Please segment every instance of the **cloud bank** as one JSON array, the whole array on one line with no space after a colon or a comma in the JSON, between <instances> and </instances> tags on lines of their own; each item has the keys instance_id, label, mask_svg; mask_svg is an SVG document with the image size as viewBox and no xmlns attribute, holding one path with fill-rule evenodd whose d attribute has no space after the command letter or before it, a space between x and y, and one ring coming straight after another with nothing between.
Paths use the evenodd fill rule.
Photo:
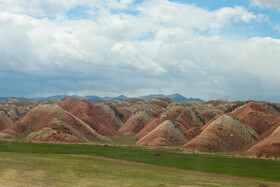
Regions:
<instances>
[{"instance_id":1,"label":"cloud bank","mask_svg":"<svg viewBox=\"0 0 280 187\"><path fill-rule=\"evenodd\" d=\"M212 11L191 4L172 2L165 0L148 0L138 3L131 0L111 1L81 1L73 0L64 1L8 0L0 4L0 74L1 94L11 96L42 96L54 94L104 95L112 95L125 94L129 96L136 96L153 93L163 93L168 94L177 92L189 97L200 97L205 100L222 98L235 100L260 99L279 101L278 97L280 80L279 68L280 48L280 40L270 37L245 37L229 32L234 25L241 24L261 23L264 15L253 13L240 6L230 7L225 7Z\"/></svg>"}]
</instances>

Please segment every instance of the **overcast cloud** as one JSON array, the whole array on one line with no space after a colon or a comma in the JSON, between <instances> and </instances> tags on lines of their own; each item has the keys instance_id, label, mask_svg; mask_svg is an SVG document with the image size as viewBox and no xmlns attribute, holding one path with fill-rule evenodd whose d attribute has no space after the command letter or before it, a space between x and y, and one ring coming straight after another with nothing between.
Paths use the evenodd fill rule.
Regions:
<instances>
[{"instance_id":1,"label":"overcast cloud","mask_svg":"<svg viewBox=\"0 0 280 187\"><path fill-rule=\"evenodd\" d=\"M0 83L2 87L0 91L0 96L44 96L56 94L67 94L113 96L121 94L133 96L155 93L171 94L177 92L188 97L199 97L206 100L218 98L236 100L259 99L275 101L279 101L280 86L280 76L278 72L280 68L280 40L270 36L262 37L257 33L251 34L251 30L267 21L269 16L239 5L211 10L192 4L173 2L166 0L147 0L136 3L131 0L114 1L110 0L91 1L65 0L56 1L50 0L0 0ZM272 1L250 0L256 6L269 7L274 6L279 8L279 3ZM240 32L239 27L245 28L246 32ZM271 25L272 29L278 25Z\"/></svg>"}]
</instances>

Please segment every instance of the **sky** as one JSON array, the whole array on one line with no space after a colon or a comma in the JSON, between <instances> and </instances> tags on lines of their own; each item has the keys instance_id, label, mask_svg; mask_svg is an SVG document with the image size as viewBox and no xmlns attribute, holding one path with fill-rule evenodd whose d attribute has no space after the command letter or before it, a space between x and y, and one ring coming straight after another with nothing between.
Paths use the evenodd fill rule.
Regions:
<instances>
[{"instance_id":1,"label":"sky","mask_svg":"<svg viewBox=\"0 0 280 187\"><path fill-rule=\"evenodd\" d=\"M88 95L107 96L116 96L122 94L131 97L152 94L168 94L179 93L187 97L193 97L208 100L215 99L238 100L264 100L280 103L280 0L122 0L0 0L0 96L10 96L41 97L60 94L84 96Z\"/></svg>"}]
</instances>

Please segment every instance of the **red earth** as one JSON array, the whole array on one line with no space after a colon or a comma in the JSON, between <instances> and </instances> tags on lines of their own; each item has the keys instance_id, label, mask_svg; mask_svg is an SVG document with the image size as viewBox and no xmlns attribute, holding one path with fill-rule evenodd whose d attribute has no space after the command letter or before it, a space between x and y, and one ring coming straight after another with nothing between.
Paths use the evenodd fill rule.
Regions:
<instances>
[{"instance_id":1,"label":"red earth","mask_svg":"<svg viewBox=\"0 0 280 187\"><path fill-rule=\"evenodd\" d=\"M100 134L106 136L117 136L118 134L117 130L120 128L120 125L115 122L114 121L109 114L106 113L101 109L94 105L91 101L79 99L80 98L66 98L59 106L63 109L69 112L87 124L93 129L97 131Z\"/></svg>"},{"instance_id":2,"label":"red earth","mask_svg":"<svg viewBox=\"0 0 280 187\"><path fill-rule=\"evenodd\" d=\"M239 150L244 150L251 154L268 153L280 153L279 146L280 108L280 104L260 101L238 101L232 102L221 100L202 102L191 102L187 103L179 102L174 102L168 98L157 98L145 100L134 98L130 98L123 101L112 101L95 103L90 101L76 98L65 98L61 100L53 99L37 102L25 101L12 98L0 102L0 138L13 138L19 136L31 141L40 141L77 143L100 140L104 140L109 141L109 138L118 136L122 134L133 136L134 139L138 140L137 145L169 146L174 145L181 146L185 149L214 150L224 150L228 151Z\"/></svg>"},{"instance_id":3,"label":"red earth","mask_svg":"<svg viewBox=\"0 0 280 187\"><path fill-rule=\"evenodd\" d=\"M221 115L209 125L197 136L183 146L185 148L201 150L207 151L212 150L218 151L241 150L245 150L249 148L261 140L257 133L253 129L247 125L232 117L227 115Z\"/></svg>"}]
</instances>

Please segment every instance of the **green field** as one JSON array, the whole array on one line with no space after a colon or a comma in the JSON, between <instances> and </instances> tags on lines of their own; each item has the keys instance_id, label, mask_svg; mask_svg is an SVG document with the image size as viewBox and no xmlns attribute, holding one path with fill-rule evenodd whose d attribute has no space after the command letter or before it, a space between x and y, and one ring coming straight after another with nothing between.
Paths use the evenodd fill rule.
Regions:
<instances>
[{"instance_id":1,"label":"green field","mask_svg":"<svg viewBox=\"0 0 280 187\"><path fill-rule=\"evenodd\" d=\"M137 166L124 164L113 162L81 157L76 157L66 154L52 154L30 153L0 152L0 186L68 186L92 186L96 187L101 186L166 186L248 186L259 186L259 183L249 182L230 179L226 179L215 177L192 174L188 174L181 172L172 171L160 169L149 168L142 166Z\"/></svg>"},{"instance_id":2,"label":"green field","mask_svg":"<svg viewBox=\"0 0 280 187\"><path fill-rule=\"evenodd\" d=\"M93 155L138 162L183 169L229 175L271 181L280 181L280 177L279 173L280 165L279 161L255 159L239 158L231 158L219 156L199 155L187 155L180 153L161 151L159 156L154 156L155 150L146 150L134 147L128 148L105 146L58 144L37 143L19 142L14 142L0 141L0 152L36 153L63 154L78 154Z\"/></svg>"}]
</instances>

